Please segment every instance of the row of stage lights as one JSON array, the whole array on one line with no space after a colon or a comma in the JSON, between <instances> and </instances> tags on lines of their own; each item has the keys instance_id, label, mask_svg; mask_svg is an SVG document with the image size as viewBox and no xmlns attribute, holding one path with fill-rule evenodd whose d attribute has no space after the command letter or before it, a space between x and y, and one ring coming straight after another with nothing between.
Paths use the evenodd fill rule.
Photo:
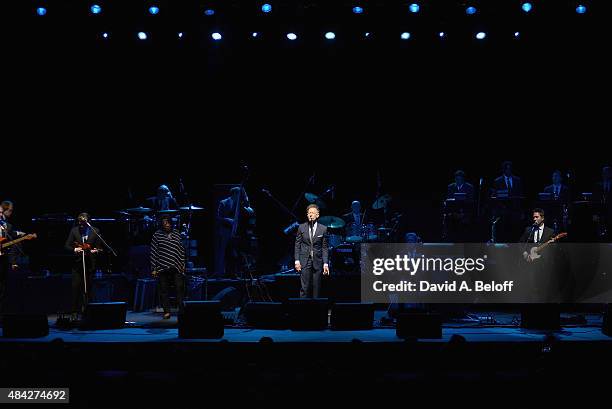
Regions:
<instances>
[{"instance_id":1,"label":"row of stage lights","mask_svg":"<svg viewBox=\"0 0 612 409\"><path fill-rule=\"evenodd\" d=\"M531 13L534 9L534 5L530 2L523 2L520 6L522 11L525 13ZM95 4L89 7L90 14L97 15L102 14L103 10L102 6ZM417 3L408 4L408 12L415 14L421 12L421 6ZM478 8L472 5L470 5L465 7L465 13L468 15L474 15L478 14ZM273 12L273 5L266 3L261 6L262 13L267 14ZM578 14L585 14L587 11L587 6L581 4L577 4L574 11ZM149 6L147 12L151 15L158 15L161 9L157 6ZM354 6L351 11L355 14L361 14L365 13L365 8L361 6ZM48 10L44 7L39 7L35 10L38 16L43 16L47 15ZM215 10L211 8L204 9L204 15L209 16L215 15Z\"/></svg>"},{"instance_id":2,"label":"row of stage lights","mask_svg":"<svg viewBox=\"0 0 612 409\"><path fill-rule=\"evenodd\" d=\"M473 37L477 40L485 40L487 37L487 33L483 31L475 32ZM149 34L141 31L136 34L137 40L145 41L149 39ZM336 39L336 33L331 31L324 33L323 37L327 40L332 41ZM218 32L213 32L210 36L213 41L221 41L223 37L222 33ZM399 36L400 39L405 41L412 39L412 34L409 32L402 32ZM291 31L284 36L290 41L294 41L298 39L298 35ZM441 31L436 34L441 39L447 38L447 32ZM259 32L252 32L250 37L255 38L261 37ZM109 39L111 35L107 32L105 32L101 35L103 39ZM517 39L521 37L520 32L517 31L513 33L513 38ZM185 36L185 33L181 32L177 32L177 37L182 40ZM371 38L371 33L366 31L363 36L366 38Z\"/></svg>"}]
</instances>

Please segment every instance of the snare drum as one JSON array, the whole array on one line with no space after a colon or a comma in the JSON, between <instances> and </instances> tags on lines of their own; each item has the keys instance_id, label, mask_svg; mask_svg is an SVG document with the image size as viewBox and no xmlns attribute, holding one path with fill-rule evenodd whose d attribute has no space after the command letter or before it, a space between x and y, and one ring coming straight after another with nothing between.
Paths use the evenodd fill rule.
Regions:
<instances>
[{"instance_id":1,"label":"snare drum","mask_svg":"<svg viewBox=\"0 0 612 409\"><path fill-rule=\"evenodd\" d=\"M353 222L350 222L346 227L346 242L349 243L358 243L363 241L362 229L362 225L358 225Z\"/></svg>"},{"instance_id":2,"label":"snare drum","mask_svg":"<svg viewBox=\"0 0 612 409\"><path fill-rule=\"evenodd\" d=\"M375 241L378 239L378 235L376 227L373 223L369 223L362 226L362 235L365 241Z\"/></svg>"},{"instance_id":3,"label":"snare drum","mask_svg":"<svg viewBox=\"0 0 612 409\"><path fill-rule=\"evenodd\" d=\"M329 234L328 239L328 246L334 248L340 246L343 242L343 238L344 237L339 234Z\"/></svg>"}]
</instances>

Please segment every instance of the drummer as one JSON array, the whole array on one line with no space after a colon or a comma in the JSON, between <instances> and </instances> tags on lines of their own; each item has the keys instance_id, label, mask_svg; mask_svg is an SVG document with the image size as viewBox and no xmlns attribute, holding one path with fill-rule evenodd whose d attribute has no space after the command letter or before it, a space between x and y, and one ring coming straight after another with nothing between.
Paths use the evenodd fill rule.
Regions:
<instances>
[{"instance_id":1,"label":"drummer","mask_svg":"<svg viewBox=\"0 0 612 409\"><path fill-rule=\"evenodd\" d=\"M168 210L177 209L178 205L170 190L168 186L163 184L157 188L157 192L156 196L151 197L147 198L147 205L155 211Z\"/></svg>"},{"instance_id":2,"label":"drummer","mask_svg":"<svg viewBox=\"0 0 612 409\"><path fill-rule=\"evenodd\" d=\"M362 213L361 208L361 203L356 200L351 203L351 212L344 214L342 217L346 223L346 236L348 241L361 241L362 231L362 227L364 220L365 213Z\"/></svg>"},{"instance_id":3,"label":"drummer","mask_svg":"<svg viewBox=\"0 0 612 409\"><path fill-rule=\"evenodd\" d=\"M344 215L343 214L343 218L347 224L354 224L354 226L359 227L363 224L364 220L365 213L362 213L361 208L361 203L356 200L351 203L351 209L352 211Z\"/></svg>"}]
</instances>

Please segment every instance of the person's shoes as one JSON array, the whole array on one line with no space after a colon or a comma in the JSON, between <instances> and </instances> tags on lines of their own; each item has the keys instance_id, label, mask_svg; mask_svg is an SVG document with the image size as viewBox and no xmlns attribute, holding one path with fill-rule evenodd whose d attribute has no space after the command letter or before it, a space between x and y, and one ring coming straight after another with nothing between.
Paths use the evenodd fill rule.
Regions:
<instances>
[{"instance_id":1,"label":"person's shoes","mask_svg":"<svg viewBox=\"0 0 612 409\"><path fill-rule=\"evenodd\" d=\"M164 313L163 318L164 319L169 319L171 318L171 314L169 313Z\"/></svg>"}]
</instances>

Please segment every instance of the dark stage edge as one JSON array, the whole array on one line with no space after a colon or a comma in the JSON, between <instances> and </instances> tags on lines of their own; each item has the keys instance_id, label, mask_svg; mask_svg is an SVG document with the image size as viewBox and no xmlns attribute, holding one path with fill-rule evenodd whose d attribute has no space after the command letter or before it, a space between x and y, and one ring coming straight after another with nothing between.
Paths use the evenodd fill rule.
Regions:
<instances>
[{"instance_id":1,"label":"dark stage edge","mask_svg":"<svg viewBox=\"0 0 612 409\"><path fill-rule=\"evenodd\" d=\"M488 313L506 325L488 326L445 324L442 339L403 340L396 337L394 328L379 328L363 331L303 331L226 328L223 339L179 339L175 318L164 322L157 313L128 313L128 320L140 325L123 329L90 331L50 329L50 336L33 339L0 339L0 385L71 387L71 407L96 408L163 408L241 407L256 408L326 407L401 406L495 408L583 407L585 399L606 399L609 387L608 365L612 360L612 338L601 333L601 315L587 315L587 326L567 326L558 331L525 330L509 324L517 314ZM272 341L260 342L266 336Z\"/></svg>"}]
</instances>

